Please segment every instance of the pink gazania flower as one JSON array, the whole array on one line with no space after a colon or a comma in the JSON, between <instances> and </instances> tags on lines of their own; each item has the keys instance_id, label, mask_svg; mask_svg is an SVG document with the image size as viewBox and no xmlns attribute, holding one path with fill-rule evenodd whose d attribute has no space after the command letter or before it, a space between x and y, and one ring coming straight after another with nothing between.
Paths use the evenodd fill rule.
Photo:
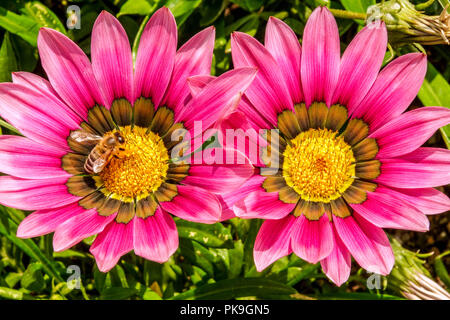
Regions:
<instances>
[{"instance_id":1,"label":"pink gazania flower","mask_svg":"<svg viewBox=\"0 0 450 320\"><path fill-rule=\"evenodd\" d=\"M121 256L132 250L139 256L161 263L167 261L178 247L178 235L172 215L195 222L214 223L221 218L221 204L213 192L227 192L240 186L253 172L253 167L246 165L237 166L192 164L182 164L172 161L170 154L180 140L172 141L172 134L178 129L185 129L191 132L195 121L200 121L204 131L217 121L224 108L232 106L255 76L256 68L244 68L228 72L214 80L193 99L190 94L186 79L191 76L210 72L216 30L212 27L199 32L177 51L177 28L174 17L167 8L162 8L151 17L141 37L134 72L129 41L119 21L107 12L102 12L94 24L91 44L92 64L80 48L68 38L55 30L43 29L39 32L38 47L43 67L50 81L32 74L22 72L13 74L13 83L0 83L0 116L17 128L26 137L12 136L0 136L0 171L9 175L0 177L0 204L25 210L38 210L28 216L19 226L16 236L24 238L35 237L54 232L53 244L55 251L65 250L90 236L98 234L90 249L100 270L106 272L115 266Z\"/></svg>"},{"instance_id":2,"label":"pink gazania flower","mask_svg":"<svg viewBox=\"0 0 450 320\"><path fill-rule=\"evenodd\" d=\"M231 45L234 67L254 66L258 68L258 74L246 92L237 109L221 122L230 126L252 129L279 129L279 143L263 155L259 168L275 166L271 161L279 157L279 168L276 174L270 175L257 174L246 182L239 191L228 195L228 203L234 202L233 210L238 217L265 219L257 237L254 248L254 258L257 270L261 271L278 259L292 253L311 263L321 262L323 271L335 284L340 285L349 278L352 256L363 269L385 275L390 272L394 263L394 256L388 238L382 228L390 228L425 231L430 227L426 214L436 214L450 209L450 199L432 187L450 183L450 150L420 147L438 128L450 123L450 110L440 107L428 107L404 112L416 96L426 73L426 56L420 53L407 54L394 60L379 72L387 46L387 33L384 23L368 25L359 32L341 56L338 29L334 18L327 8L319 7L312 14L305 26L302 49L293 31L284 22L272 17L267 24L264 46L247 34L237 32L232 35Z\"/></svg>"}]
</instances>

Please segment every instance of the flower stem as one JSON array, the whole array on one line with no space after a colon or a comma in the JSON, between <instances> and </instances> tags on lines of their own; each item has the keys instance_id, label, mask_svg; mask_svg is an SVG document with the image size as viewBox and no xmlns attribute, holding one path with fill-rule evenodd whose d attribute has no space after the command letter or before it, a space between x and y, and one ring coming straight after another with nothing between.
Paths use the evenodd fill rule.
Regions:
<instances>
[{"instance_id":1,"label":"flower stem","mask_svg":"<svg viewBox=\"0 0 450 320\"><path fill-rule=\"evenodd\" d=\"M337 9L329 9L334 16L338 18L351 19L357 19L364 20L367 18L367 14L366 13L362 13L349 11Z\"/></svg>"}]
</instances>

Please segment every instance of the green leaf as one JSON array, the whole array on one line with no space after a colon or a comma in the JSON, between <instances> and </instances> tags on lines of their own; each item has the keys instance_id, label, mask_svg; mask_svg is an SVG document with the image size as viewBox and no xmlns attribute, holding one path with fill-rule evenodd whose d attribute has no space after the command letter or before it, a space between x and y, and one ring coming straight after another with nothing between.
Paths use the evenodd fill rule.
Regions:
<instances>
[{"instance_id":1,"label":"green leaf","mask_svg":"<svg viewBox=\"0 0 450 320\"><path fill-rule=\"evenodd\" d=\"M170 0L165 3L165 6L169 8L173 14L177 22L179 28L194 11L197 7L201 4L202 0Z\"/></svg>"},{"instance_id":2,"label":"green leaf","mask_svg":"<svg viewBox=\"0 0 450 320\"><path fill-rule=\"evenodd\" d=\"M264 5L266 1L264 0L232 0L230 1L238 5L244 9L248 11L254 11L259 9Z\"/></svg>"},{"instance_id":3,"label":"green leaf","mask_svg":"<svg viewBox=\"0 0 450 320\"><path fill-rule=\"evenodd\" d=\"M17 60L14 51L11 41L9 32L6 32L4 36L2 44L0 50L0 82L7 82L11 81L11 73L18 70Z\"/></svg>"},{"instance_id":4,"label":"green leaf","mask_svg":"<svg viewBox=\"0 0 450 320\"><path fill-rule=\"evenodd\" d=\"M254 296L262 298L269 296L296 294L296 290L284 284L270 280L261 278L237 278L233 279L224 280L214 283L205 285L182 293L172 298L175 300L213 300L217 299L226 300L241 297L245 297Z\"/></svg>"},{"instance_id":5,"label":"green leaf","mask_svg":"<svg viewBox=\"0 0 450 320\"><path fill-rule=\"evenodd\" d=\"M404 300L406 299L400 297L387 294L379 294L352 292L338 292L328 295L322 295L318 298L322 300Z\"/></svg>"},{"instance_id":6,"label":"green leaf","mask_svg":"<svg viewBox=\"0 0 450 320\"><path fill-rule=\"evenodd\" d=\"M213 253L212 253L198 242L186 239L181 238L179 245L181 252L182 256L184 256L190 263L199 267L209 274L208 275L212 277L214 274L214 268L213 264L216 260L216 258Z\"/></svg>"},{"instance_id":7,"label":"green leaf","mask_svg":"<svg viewBox=\"0 0 450 320\"><path fill-rule=\"evenodd\" d=\"M234 278L240 275L243 265L244 250L244 246L241 240L239 240L234 242L234 248L229 250L228 249L229 255L229 266L228 277L230 278Z\"/></svg>"},{"instance_id":8,"label":"green leaf","mask_svg":"<svg viewBox=\"0 0 450 320\"><path fill-rule=\"evenodd\" d=\"M229 230L220 223L212 224L211 225L195 223L180 219L176 221L178 231L180 238L182 238L194 240L208 247L213 247L218 248L231 246L232 236Z\"/></svg>"},{"instance_id":9,"label":"green leaf","mask_svg":"<svg viewBox=\"0 0 450 320\"><path fill-rule=\"evenodd\" d=\"M13 300L23 300L24 296L23 292L17 290L4 287L0 287L0 297L3 298Z\"/></svg>"},{"instance_id":10,"label":"green leaf","mask_svg":"<svg viewBox=\"0 0 450 320\"><path fill-rule=\"evenodd\" d=\"M32 72L36 67L38 60L38 50L20 37L16 35L11 35L11 39L17 59L17 66L18 70Z\"/></svg>"},{"instance_id":11,"label":"green leaf","mask_svg":"<svg viewBox=\"0 0 450 320\"><path fill-rule=\"evenodd\" d=\"M77 258L84 259L93 258L88 253L76 251L74 250L69 249L64 251L58 252L53 252L53 257L56 258Z\"/></svg>"},{"instance_id":12,"label":"green leaf","mask_svg":"<svg viewBox=\"0 0 450 320\"><path fill-rule=\"evenodd\" d=\"M157 9L160 1L150 0L127 0L121 7L119 12L116 17L119 17L125 15L134 15L132 14L140 15L144 15L144 16L152 13Z\"/></svg>"},{"instance_id":13,"label":"green leaf","mask_svg":"<svg viewBox=\"0 0 450 320\"><path fill-rule=\"evenodd\" d=\"M22 276L22 274L14 272L10 272L5 278L5 281L10 288L12 288L21 280Z\"/></svg>"},{"instance_id":14,"label":"green leaf","mask_svg":"<svg viewBox=\"0 0 450 320\"><path fill-rule=\"evenodd\" d=\"M211 24L220 16L223 11L227 6L229 2L228 0L213 0L209 2L207 6L203 6L199 9L201 10L202 18L200 21L200 26L206 26Z\"/></svg>"},{"instance_id":15,"label":"green leaf","mask_svg":"<svg viewBox=\"0 0 450 320\"><path fill-rule=\"evenodd\" d=\"M0 27L2 27L8 31L21 37L33 46L36 47L37 43L37 38L39 31L40 25L33 19L27 16L23 15L18 15L13 12L0 7Z\"/></svg>"},{"instance_id":16,"label":"green leaf","mask_svg":"<svg viewBox=\"0 0 450 320\"><path fill-rule=\"evenodd\" d=\"M420 90L419 91L418 96L422 103L426 106L441 106L445 107L450 108L450 85L431 63L428 63L427 71L425 79ZM450 148L450 124L440 129L443 138L446 145L449 150Z\"/></svg>"},{"instance_id":17,"label":"green leaf","mask_svg":"<svg viewBox=\"0 0 450 320\"><path fill-rule=\"evenodd\" d=\"M450 254L450 250L440 255L435 258L435 262L434 267L437 275L442 282L449 288L450 288L450 277L448 272L442 260L442 258Z\"/></svg>"},{"instance_id":18,"label":"green leaf","mask_svg":"<svg viewBox=\"0 0 450 320\"><path fill-rule=\"evenodd\" d=\"M122 300L130 298L136 295L137 294L137 290L133 288L109 287L111 288L106 288L102 293L100 297L100 299L105 300Z\"/></svg>"},{"instance_id":19,"label":"green leaf","mask_svg":"<svg viewBox=\"0 0 450 320\"><path fill-rule=\"evenodd\" d=\"M29 291L38 292L44 289L45 288L45 284L44 279L42 272L42 264L40 263L32 263L28 265L28 266L22 277L21 282L21 286Z\"/></svg>"},{"instance_id":20,"label":"green leaf","mask_svg":"<svg viewBox=\"0 0 450 320\"><path fill-rule=\"evenodd\" d=\"M36 21L41 27L46 27L54 29L66 34L66 30L64 26L59 19L55 13L54 13L47 7L39 1L33 1L31 2L27 2L24 7L20 10L22 13Z\"/></svg>"},{"instance_id":21,"label":"green leaf","mask_svg":"<svg viewBox=\"0 0 450 320\"><path fill-rule=\"evenodd\" d=\"M341 4L343 5L346 10L356 12L362 13L366 13L369 6L376 4L375 3L377 2L374 0L340 0Z\"/></svg>"},{"instance_id":22,"label":"green leaf","mask_svg":"<svg viewBox=\"0 0 450 320\"><path fill-rule=\"evenodd\" d=\"M144 294L142 298L145 300L162 300L162 299L157 293L150 289L147 289Z\"/></svg>"},{"instance_id":23,"label":"green leaf","mask_svg":"<svg viewBox=\"0 0 450 320\"><path fill-rule=\"evenodd\" d=\"M36 261L41 263L43 269L49 276L54 277L56 281L60 282L64 281L60 274L58 270L57 263L48 259L38 246L36 245L32 239L20 239L15 236L17 229L17 224L13 221L6 215L0 213L2 219L0 222L0 233L30 257ZM7 211L10 209L5 207L0 207L0 211Z\"/></svg>"}]
</instances>

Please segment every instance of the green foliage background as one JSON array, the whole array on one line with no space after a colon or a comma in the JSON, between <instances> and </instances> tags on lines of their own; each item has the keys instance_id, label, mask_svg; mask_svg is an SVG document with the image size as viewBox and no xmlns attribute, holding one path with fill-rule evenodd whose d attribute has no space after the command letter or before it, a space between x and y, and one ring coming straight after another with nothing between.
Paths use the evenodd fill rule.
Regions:
<instances>
[{"instance_id":1,"label":"green foliage background","mask_svg":"<svg viewBox=\"0 0 450 320\"><path fill-rule=\"evenodd\" d=\"M213 225L202 225L176 219L180 240L180 247L167 263L161 264L147 261L131 253L123 257L118 265L107 274L99 272L89 251L93 238L87 239L71 249L60 253L52 252L52 234L35 239L19 239L15 237L17 226L28 213L0 206L0 299L244 299L250 297L284 299L401 299L399 286L388 278L383 278L381 290L369 290L366 286L367 273L355 266L349 281L339 288L330 283L322 272L319 264L311 265L293 255L281 259L261 274L255 270L252 254L253 243L262 221L234 219ZM111 0L40 1L2 0L0 4L0 82L11 81L11 72L20 70L33 72L45 76L39 62L36 43L39 28L46 27L57 29L72 38L89 56L90 52L90 36L95 19L103 9L116 15L127 31L134 54L137 48L139 36L149 16L162 5L168 6L176 17L179 33L179 44L183 43L197 32L212 24L216 27L216 40L212 73L218 75L232 67L230 53L230 33L237 30L245 32L263 41L265 25L270 16L278 17L291 26L300 39L307 19L314 8L320 5L362 13L376 0L329 1L321 0L289 0L285 1L265 0ZM450 53L446 45L426 47L430 62L426 79L414 107L436 105L450 107L449 83L450 71ZM365 22L361 20L337 19L343 50ZM442 284L450 285L450 281L446 270L445 253L437 259L429 258L424 272L438 276ZM66 7L77 4L81 9L81 29L67 30L66 25ZM66 281L72 274L69 266L79 266L81 273L81 289L70 289ZM429 143L442 147L450 141L448 127L442 129L442 137L434 137ZM427 8L426 13L437 16L448 1L439 1ZM0 118L0 134L18 134L14 128ZM418 49L412 46L395 47L395 54L401 54ZM442 250L450 249L448 244Z\"/></svg>"}]
</instances>

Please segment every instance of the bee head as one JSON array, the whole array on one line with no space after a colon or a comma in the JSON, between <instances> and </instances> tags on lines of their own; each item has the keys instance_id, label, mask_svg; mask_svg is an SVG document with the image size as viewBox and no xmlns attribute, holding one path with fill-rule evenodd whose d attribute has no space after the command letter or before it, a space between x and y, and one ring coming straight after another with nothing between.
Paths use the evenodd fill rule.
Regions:
<instances>
[{"instance_id":1,"label":"bee head","mask_svg":"<svg viewBox=\"0 0 450 320\"><path fill-rule=\"evenodd\" d=\"M125 140L121 133L119 132L115 132L114 134L117 142L120 142L118 143L122 144L126 141Z\"/></svg>"}]
</instances>

